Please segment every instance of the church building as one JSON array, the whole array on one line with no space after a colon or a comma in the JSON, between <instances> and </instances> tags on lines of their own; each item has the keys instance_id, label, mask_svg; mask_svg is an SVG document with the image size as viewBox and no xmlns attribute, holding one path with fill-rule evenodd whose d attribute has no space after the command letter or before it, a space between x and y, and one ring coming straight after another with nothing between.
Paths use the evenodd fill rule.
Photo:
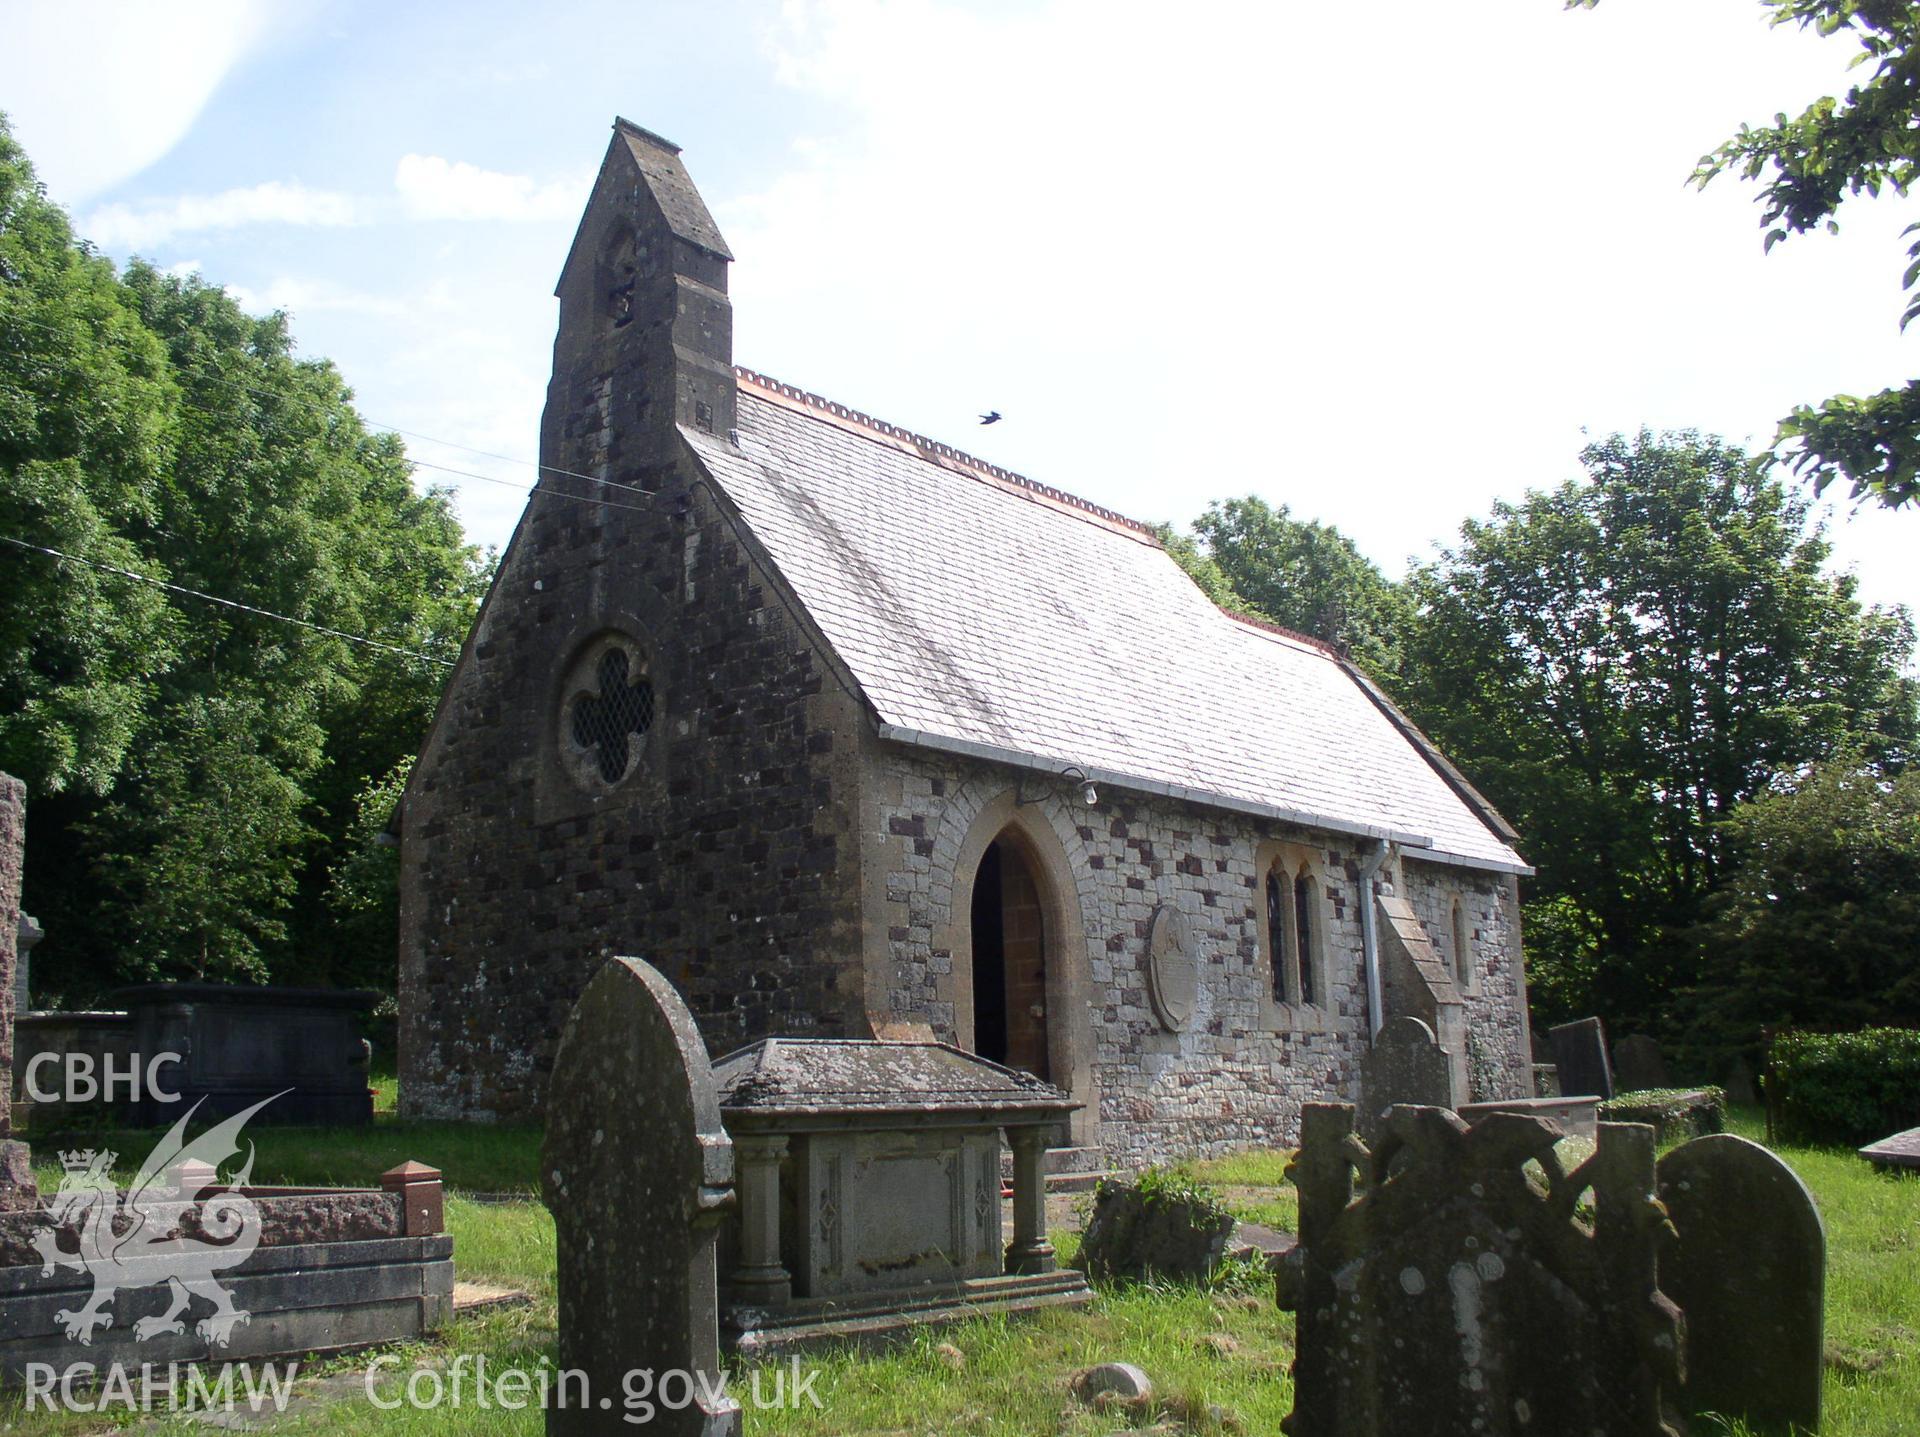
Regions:
<instances>
[{"instance_id":1,"label":"church building","mask_svg":"<svg viewBox=\"0 0 1920 1437\"><path fill-rule=\"evenodd\" d=\"M676 983L716 1056L760 1037L934 1037L1050 1079L1080 1103L1072 1138L1118 1162L1292 1140L1304 1101L1355 1097L1361 1060L1381 1022L1406 1013L1426 1020L1449 1055L1458 1100L1526 1096L1530 1071L1515 832L1362 672L1328 645L1221 611L1188 579L1146 525L732 362L728 248L673 145L620 120L558 283L559 326L540 442L541 473L444 696L396 817L401 843L401 1106L419 1117L536 1118L564 1017L609 955L645 957Z\"/></svg>"}]
</instances>

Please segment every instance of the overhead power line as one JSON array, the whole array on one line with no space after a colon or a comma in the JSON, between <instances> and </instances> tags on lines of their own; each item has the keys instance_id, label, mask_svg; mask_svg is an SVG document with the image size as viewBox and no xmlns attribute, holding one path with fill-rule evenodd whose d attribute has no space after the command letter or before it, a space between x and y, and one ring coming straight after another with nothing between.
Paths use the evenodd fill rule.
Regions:
<instances>
[{"instance_id":1,"label":"overhead power line","mask_svg":"<svg viewBox=\"0 0 1920 1437\"><path fill-rule=\"evenodd\" d=\"M481 449L369 418L354 411L365 426L535 471L537 475L572 479L653 499L652 491L633 485ZM302 409L322 417L333 413L331 407L309 399L265 389L210 370L199 364L168 357L171 364L204 380L281 405ZM527 493L534 492L534 486L407 457L409 465L502 485ZM56 335L64 332L58 327L17 315L0 315L0 323L24 324ZM548 490L544 492L572 500L639 510L640 506L616 504L612 501ZM121 337L100 333L94 337L111 344ZM203 412L215 412L184 399L184 403Z\"/></svg>"},{"instance_id":2,"label":"overhead power line","mask_svg":"<svg viewBox=\"0 0 1920 1437\"><path fill-rule=\"evenodd\" d=\"M454 660L359 635L200 591L119 566L105 563L1 534L0 542L19 549L70 562L210 603L296 626L353 643L451 668L455 666Z\"/></svg>"}]
</instances>

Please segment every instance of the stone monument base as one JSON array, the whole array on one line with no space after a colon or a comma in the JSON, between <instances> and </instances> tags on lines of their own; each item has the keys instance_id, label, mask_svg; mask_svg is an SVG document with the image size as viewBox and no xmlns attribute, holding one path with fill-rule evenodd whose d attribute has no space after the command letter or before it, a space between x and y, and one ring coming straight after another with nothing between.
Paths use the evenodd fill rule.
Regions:
<instances>
[{"instance_id":1,"label":"stone monument base","mask_svg":"<svg viewBox=\"0 0 1920 1437\"><path fill-rule=\"evenodd\" d=\"M399 1341L415 1341L451 1319L453 1283L452 1238L443 1232L443 1202L439 1172L411 1162L382 1175L379 1189L197 1186L191 1199L163 1193L143 1206L152 1229L105 1263L83 1237L81 1220L54 1223L44 1208L0 1212L0 1388L20 1386L40 1367L63 1374L83 1363L100 1375L115 1363L133 1372L174 1363L221 1364L344 1352ZM215 1309L210 1290L196 1287L174 1326L142 1335L141 1320L160 1318L176 1294L168 1279L203 1275L190 1261L194 1252L218 1252L218 1242L205 1236L206 1201L218 1193L245 1198L258 1245L229 1268L212 1267L211 1283L245 1319L218 1340L201 1325ZM96 1301L108 1321L74 1342L61 1313L87 1311ZM49 1273L45 1246L51 1241L62 1261Z\"/></svg>"},{"instance_id":2,"label":"stone monument base","mask_svg":"<svg viewBox=\"0 0 1920 1437\"><path fill-rule=\"evenodd\" d=\"M1048 1309L1085 1305L1093 1295L1083 1274L1069 1268L1042 1274L994 1276L927 1288L922 1294L906 1295L895 1289L870 1298L796 1299L773 1309L739 1306L723 1309L721 1339L726 1351L749 1359L803 1351L823 1344L848 1343L881 1348L923 1329L992 1314L1023 1315Z\"/></svg>"},{"instance_id":3,"label":"stone monument base","mask_svg":"<svg viewBox=\"0 0 1920 1437\"><path fill-rule=\"evenodd\" d=\"M1575 1096L1491 1101L1461 1104L1458 1114L1470 1124L1496 1113L1509 1113L1558 1122L1567 1136L1580 1137L1591 1143L1597 1139L1599 1099L1591 1096Z\"/></svg>"}]
</instances>

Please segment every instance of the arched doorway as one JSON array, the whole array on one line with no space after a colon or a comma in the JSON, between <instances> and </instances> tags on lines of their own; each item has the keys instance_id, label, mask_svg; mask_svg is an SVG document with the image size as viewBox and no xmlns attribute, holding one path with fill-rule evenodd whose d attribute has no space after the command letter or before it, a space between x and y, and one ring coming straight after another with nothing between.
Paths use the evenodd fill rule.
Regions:
<instances>
[{"instance_id":1,"label":"arched doorway","mask_svg":"<svg viewBox=\"0 0 1920 1437\"><path fill-rule=\"evenodd\" d=\"M1006 830L986 847L974 876L970 913L974 1048L981 1056L1047 1079L1051 1074L1048 1022L1047 926L1040 883L1033 863L1016 834Z\"/></svg>"}]
</instances>

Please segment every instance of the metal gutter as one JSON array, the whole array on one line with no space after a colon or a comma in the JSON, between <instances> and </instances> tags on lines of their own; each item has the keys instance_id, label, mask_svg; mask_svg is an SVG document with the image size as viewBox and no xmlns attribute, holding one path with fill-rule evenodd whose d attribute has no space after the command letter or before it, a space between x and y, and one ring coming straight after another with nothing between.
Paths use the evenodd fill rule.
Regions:
<instances>
[{"instance_id":1,"label":"metal gutter","mask_svg":"<svg viewBox=\"0 0 1920 1437\"><path fill-rule=\"evenodd\" d=\"M1391 845L1382 839L1364 863L1360 872L1358 897L1363 941L1363 974L1368 1005L1367 1038L1370 1046L1384 1022L1384 1005L1383 984L1379 958L1378 927L1374 881L1391 854Z\"/></svg>"},{"instance_id":2,"label":"metal gutter","mask_svg":"<svg viewBox=\"0 0 1920 1437\"><path fill-rule=\"evenodd\" d=\"M1110 770L1075 764L1095 783L1172 798L1202 806L1249 814L1325 831L1395 843L1423 850L1433 850L1433 840L1426 836L1228 796ZM1000 746L931 733L882 722L877 731L882 739L1052 774L1070 761L1045 758Z\"/></svg>"},{"instance_id":3,"label":"metal gutter","mask_svg":"<svg viewBox=\"0 0 1920 1437\"><path fill-rule=\"evenodd\" d=\"M1439 850L1432 837L1394 828L1363 824L1305 811L1243 799L1112 770L1072 764L1083 769L1094 783L1166 797L1204 807L1241 813L1334 833L1393 843L1419 851L1411 855L1434 862L1516 876L1533 876L1534 868ZM878 736L885 740L1051 774L1070 761L1042 757L1009 748L927 732L880 721L877 726Z\"/></svg>"}]
</instances>

